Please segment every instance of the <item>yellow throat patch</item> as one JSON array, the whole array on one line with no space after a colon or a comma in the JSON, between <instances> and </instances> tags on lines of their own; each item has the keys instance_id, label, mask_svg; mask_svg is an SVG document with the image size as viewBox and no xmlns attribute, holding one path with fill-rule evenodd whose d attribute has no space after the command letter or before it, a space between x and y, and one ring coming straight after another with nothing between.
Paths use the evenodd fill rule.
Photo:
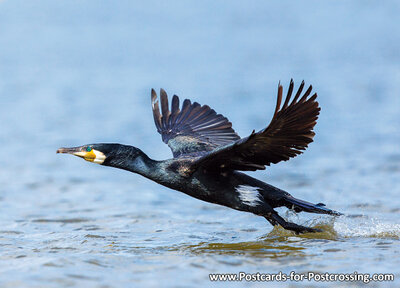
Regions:
<instances>
[{"instance_id":1,"label":"yellow throat patch","mask_svg":"<svg viewBox=\"0 0 400 288\"><path fill-rule=\"evenodd\" d=\"M73 154L75 155L85 159L86 161L93 162L98 164L102 164L104 161L106 157L103 153L97 150L93 149L89 152L85 151L80 151Z\"/></svg>"}]
</instances>

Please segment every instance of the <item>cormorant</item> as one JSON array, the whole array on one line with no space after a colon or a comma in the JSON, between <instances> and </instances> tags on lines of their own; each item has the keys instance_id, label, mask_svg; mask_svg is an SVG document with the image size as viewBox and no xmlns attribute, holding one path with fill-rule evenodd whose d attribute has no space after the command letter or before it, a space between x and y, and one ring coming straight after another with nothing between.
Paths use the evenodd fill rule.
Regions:
<instances>
[{"instance_id":1,"label":"cormorant","mask_svg":"<svg viewBox=\"0 0 400 288\"><path fill-rule=\"evenodd\" d=\"M207 105L201 105L186 99L180 109L178 96L173 96L170 110L166 91L160 89L161 109L160 113L158 97L153 88L151 92L151 102L155 124L164 141L172 149L173 158L161 161L152 160L137 147L119 144L92 144L70 148L59 148L56 153L66 153L76 155L88 161L137 173L162 185L182 192L198 199L265 217L273 225L280 225L284 228L298 233L311 232L320 232L321 230L307 227L285 221L273 208L284 206L297 212L303 211L313 213L336 215L341 215L341 213L325 208L323 203L313 204L293 197L287 192L249 176L238 171L255 171L299 155L313 140L313 130L320 111L316 93L310 97L312 86L301 96L304 86L304 80L300 85L292 101L291 99L294 84L291 80L285 101L281 107L283 86L278 85L277 103L273 117L268 127L257 132L253 131L249 137L240 138L226 117L217 113Z\"/></svg>"}]
</instances>

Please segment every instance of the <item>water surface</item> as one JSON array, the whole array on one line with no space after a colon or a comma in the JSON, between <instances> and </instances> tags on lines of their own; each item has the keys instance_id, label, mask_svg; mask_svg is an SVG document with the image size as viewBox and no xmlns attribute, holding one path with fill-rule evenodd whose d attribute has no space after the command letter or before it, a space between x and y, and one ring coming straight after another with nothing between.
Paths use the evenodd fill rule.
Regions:
<instances>
[{"instance_id":1,"label":"water surface","mask_svg":"<svg viewBox=\"0 0 400 288\"><path fill-rule=\"evenodd\" d=\"M6 1L0 1L0 222L0 286L5 287L205 287L210 285L208 273L264 273L291 272L394 273L398 284L400 261L400 180L400 96L400 39L399 6L396 1L339 3L335 1L285 2L273 3L232 1L228 3L202 2L145 2L119 1L115 3L92 1ZM297 197L318 203L322 202L346 215L338 218L307 214L296 215L281 208L280 213L291 221L324 229L323 233L298 236L279 228L273 229L264 218L205 203L160 186L131 173L88 163L76 158L54 154L58 147L100 142L115 142L136 145L154 159L171 158L169 150L155 130L150 107L150 89L163 87L171 95L175 94L209 105L230 119L239 135L244 136L267 125L273 114L278 80L286 87L291 77L298 85L303 78L317 90L322 109L314 141L304 155L251 175L288 191ZM348 286L344 283L286 282L272 286L321 285ZM263 286L267 283L235 283L219 282L212 285L231 287L244 285ZM391 283L371 283L370 287L395 285Z\"/></svg>"}]
</instances>

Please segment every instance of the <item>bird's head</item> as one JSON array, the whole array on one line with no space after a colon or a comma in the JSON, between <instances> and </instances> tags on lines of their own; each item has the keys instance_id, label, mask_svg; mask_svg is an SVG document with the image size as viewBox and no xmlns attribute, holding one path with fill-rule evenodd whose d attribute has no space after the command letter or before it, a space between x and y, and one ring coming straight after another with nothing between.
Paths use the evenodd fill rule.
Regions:
<instances>
[{"instance_id":1,"label":"bird's head","mask_svg":"<svg viewBox=\"0 0 400 288\"><path fill-rule=\"evenodd\" d=\"M80 157L87 161L99 164L113 166L118 163L125 160L131 160L135 159L138 155L142 153L140 150L134 147L125 145L117 144L102 143L100 144L89 144L81 146L68 148L59 148L56 153L60 153L71 154Z\"/></svg>"},{"instance_id":2,"label":"bird's head","mask_svg":"<svg viewBox=\"0 0 400 288\"><path fill-rule=\"evenodd\" d=\"M67 148L58 148L57 153L71 154L82 158L87 161L100 164L102 165L114 167L131 171L137 173L142 173L145 167L144 162L152 160L138 148L132 146L117 144L101 143L103 144L90 144L77 147Z\"/></svg>"},{"instance_id":3,"label":"bird's head","mask_svg":"<svg viewBox=\"0 0 400 288\"><path fill-rule=\"evenodd\" d=\"M80 157L87 161L100 164L103 164L108 155L112 150L112 148L105 144L87 144L89 145L77 146L79 147L63 148L59 148L56 153L60 153L71 154Z\"/></svg>"}]
</instances>

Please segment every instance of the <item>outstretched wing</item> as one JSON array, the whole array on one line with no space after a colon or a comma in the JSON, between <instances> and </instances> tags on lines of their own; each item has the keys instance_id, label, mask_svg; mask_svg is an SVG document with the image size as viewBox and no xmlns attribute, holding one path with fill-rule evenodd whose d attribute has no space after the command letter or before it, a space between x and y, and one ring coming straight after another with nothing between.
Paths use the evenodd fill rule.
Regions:
<instances>
[{"instance_id":1,"label":"outstretched wing","mask_svg":"<svg viewBox=\"0 0 400 288\"><path fill-rule=\"evenodd\" d=\"M302 153L313 140L314 132L312 131L318 117L320 109L316 100L317 93L308 98L312 90L311 85L300 99L300 96L304 87L304 80L301 84L293 100L290 102L294 84L292 79L283 106L281 107L283 89L281 85L278 86L278 93L276 109L272 120L268 127L256 133L254 132L249 136L209 152L196 160L191 167L191 171L195 171L198 167L203 167L210 170L235 170L254 171L260 169L265 169L265 165L275 164L281 161L285 161Z\"/></svg>"},{"instance_id":2,"label":"outstretched wing","mask_svg":"<svg viewBox=\"0 0 400 288\"><path fill-rule=\"evenodd\" d=\"M158 100L156 92L152 89L151 97L153 114L155 123L157 130L162 136L162 140L170 147L175 158L183 155L211 151L217 147L226 145L240 139L233 129L231 124L226 117L217 113L207 105L202 106L196 102L192 104L190 100L185 99L182 106L182 110L180 110L179 97L174 94L171 105L171 112L169 108L167 93L162 89L160 90L161 106L161 114L159 107Z\"/></svg>"}]
</instances>

